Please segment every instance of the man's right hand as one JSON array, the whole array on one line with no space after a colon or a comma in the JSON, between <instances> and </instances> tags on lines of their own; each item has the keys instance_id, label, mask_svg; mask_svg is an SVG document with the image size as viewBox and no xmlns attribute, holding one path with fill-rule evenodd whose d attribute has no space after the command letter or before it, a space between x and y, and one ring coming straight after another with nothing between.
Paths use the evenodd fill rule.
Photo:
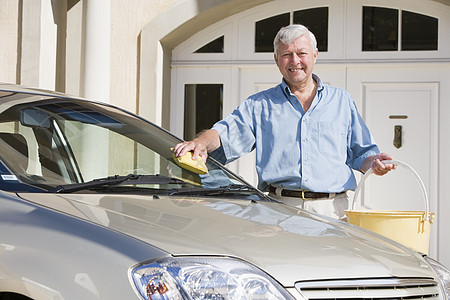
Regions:
<instances>
[{"instance_id":1,"label":"man's right hand","mask_svg":"<svg viewBox=\"0 0 450 300\"><path fill-rule=\"evenodd\" d=\"M206 146L205 146L194 139L194 140L190 141L186 141L178 144L175 146L173 151L176 157L180 157L184 155L189 151L193 151L193 154L192 159L195 160L200 154L200 156L205 163L208 156Z\"/></svg>"},{"instance_id":2,"label":"man's right hand","mask_svg":"<svg viewBox=\"0 0 450 300\"><path fill-rule=\"evenodd\" d=\"M187 141L180 143L175 146L173 151L176 157L184 156L188 151L193 151L192 159L196 159L199 155L205 163L209 152L211 152L215 150L221 146L221 143L219 134L215 129L211 129L203 132L197 137L191 141Z\"/></svg>"}]
</instances>

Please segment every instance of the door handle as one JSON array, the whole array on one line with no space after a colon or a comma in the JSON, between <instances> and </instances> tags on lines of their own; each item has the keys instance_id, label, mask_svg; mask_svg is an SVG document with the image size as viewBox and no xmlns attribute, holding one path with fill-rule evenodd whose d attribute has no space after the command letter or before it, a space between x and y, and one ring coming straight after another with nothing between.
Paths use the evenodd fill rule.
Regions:
<instances>
[{"instance_id":1,"label":"door handle","mask_svg":"<svg viewBox=\"0 0 450 300\"><path fill-rule=\"evenodd\" d=\"M395 125L394 128L394 136L393 145L398 149L402 147L402 126L400 125Z\"/></svg>"}]
</instances>

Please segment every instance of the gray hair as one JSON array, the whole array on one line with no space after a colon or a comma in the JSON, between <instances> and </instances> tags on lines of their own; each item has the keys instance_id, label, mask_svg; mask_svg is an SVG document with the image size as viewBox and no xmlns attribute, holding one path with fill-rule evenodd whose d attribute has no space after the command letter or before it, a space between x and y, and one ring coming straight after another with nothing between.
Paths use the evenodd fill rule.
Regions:
<instances>
[{"instance_id":1,"label":"gray hair","mask_svg":"<svg viewBox=\"0 0 450 300\"><path fill-rule=\"evenodd\" d=\"M311 42L312 50L316 50L317 46L317 42L315 37L313 33L306 27L302 25L298 24L292 24L281 28L278 32L273 42L274 50L275 55L277 55L278 46L280 42L286 45L289 45L297 39L303 35L308 34L310 38Z\"/></svg>"}]
</instances>

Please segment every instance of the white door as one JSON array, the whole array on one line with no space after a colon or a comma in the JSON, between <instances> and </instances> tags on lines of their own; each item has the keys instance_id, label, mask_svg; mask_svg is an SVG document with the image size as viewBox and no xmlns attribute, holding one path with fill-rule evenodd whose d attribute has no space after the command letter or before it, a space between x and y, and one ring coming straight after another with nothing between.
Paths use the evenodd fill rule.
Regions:
<instances>
[{"instance_id":1,"label":"white door","mask_svg":"<svg viewBox=\"0 0 450 300\"><path fill-rule=\"evenodd\" d=\"M418 68L395 66L386 66L382 67L350 67L348 71L348 89L355 99L361 113L381 150L390 154L396 159L407 163L418 173L424 184L429 200L430 210L437 213L439 208L438 197L438 154L439 126L438 122L439 112L439 88L443 83L433 68L427 69L422 66ZM358 201L361 206L373 209L424 211L425 207L421 186L414 176L407 168L401 167L383 177L373 175L369 177L364 185L362 194ZM437 236L438 232L436 223L432 231L430 254L435 257L437 251Z\"/></svg>"},{"instance_id":2,"label":"white door","mask_svg":"<svg viewBox=\"0 0 450 300\"><path fill-rule=\"evenodd\" d=\"M423 181L427 191L435 193L432 184L436 182L436 173L435 164L432 160L436 157L437 149L437 126L438 88L437 83L364 83L363 112L366 122L379 146L381 151L389 153L396 159L406 162L416 170ZM415 180L412 173L408 169L400 168L395 172L390 173L384 177L373 176L368 182L363 204L370 208L404 210L424 210L424 204L420 186ZM435 210L437 206L436 197L432 197L432 206Z\"/></svg>"}]
</instances>

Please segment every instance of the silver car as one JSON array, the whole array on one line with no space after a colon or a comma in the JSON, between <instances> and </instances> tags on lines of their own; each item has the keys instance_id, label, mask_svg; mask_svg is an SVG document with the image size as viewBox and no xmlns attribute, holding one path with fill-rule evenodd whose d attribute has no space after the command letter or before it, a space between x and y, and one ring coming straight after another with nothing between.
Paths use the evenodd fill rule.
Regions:
<instances>
[{"instance_id":1,"label":"silver car","mask_svg":"<svg viewBox=\"0 0 450 300\"><path fill-rule=\"evenodd\" d=\"M140 117L113 106L75 98L62 94L0 84L0 299L253 299L449 299L450 273L445 267L429 257L355 226L281 204L248 184L212 158L207 158L207 173L185 167L174 159L171 149L180 139Z\"/></svg>"}]
</instances>

